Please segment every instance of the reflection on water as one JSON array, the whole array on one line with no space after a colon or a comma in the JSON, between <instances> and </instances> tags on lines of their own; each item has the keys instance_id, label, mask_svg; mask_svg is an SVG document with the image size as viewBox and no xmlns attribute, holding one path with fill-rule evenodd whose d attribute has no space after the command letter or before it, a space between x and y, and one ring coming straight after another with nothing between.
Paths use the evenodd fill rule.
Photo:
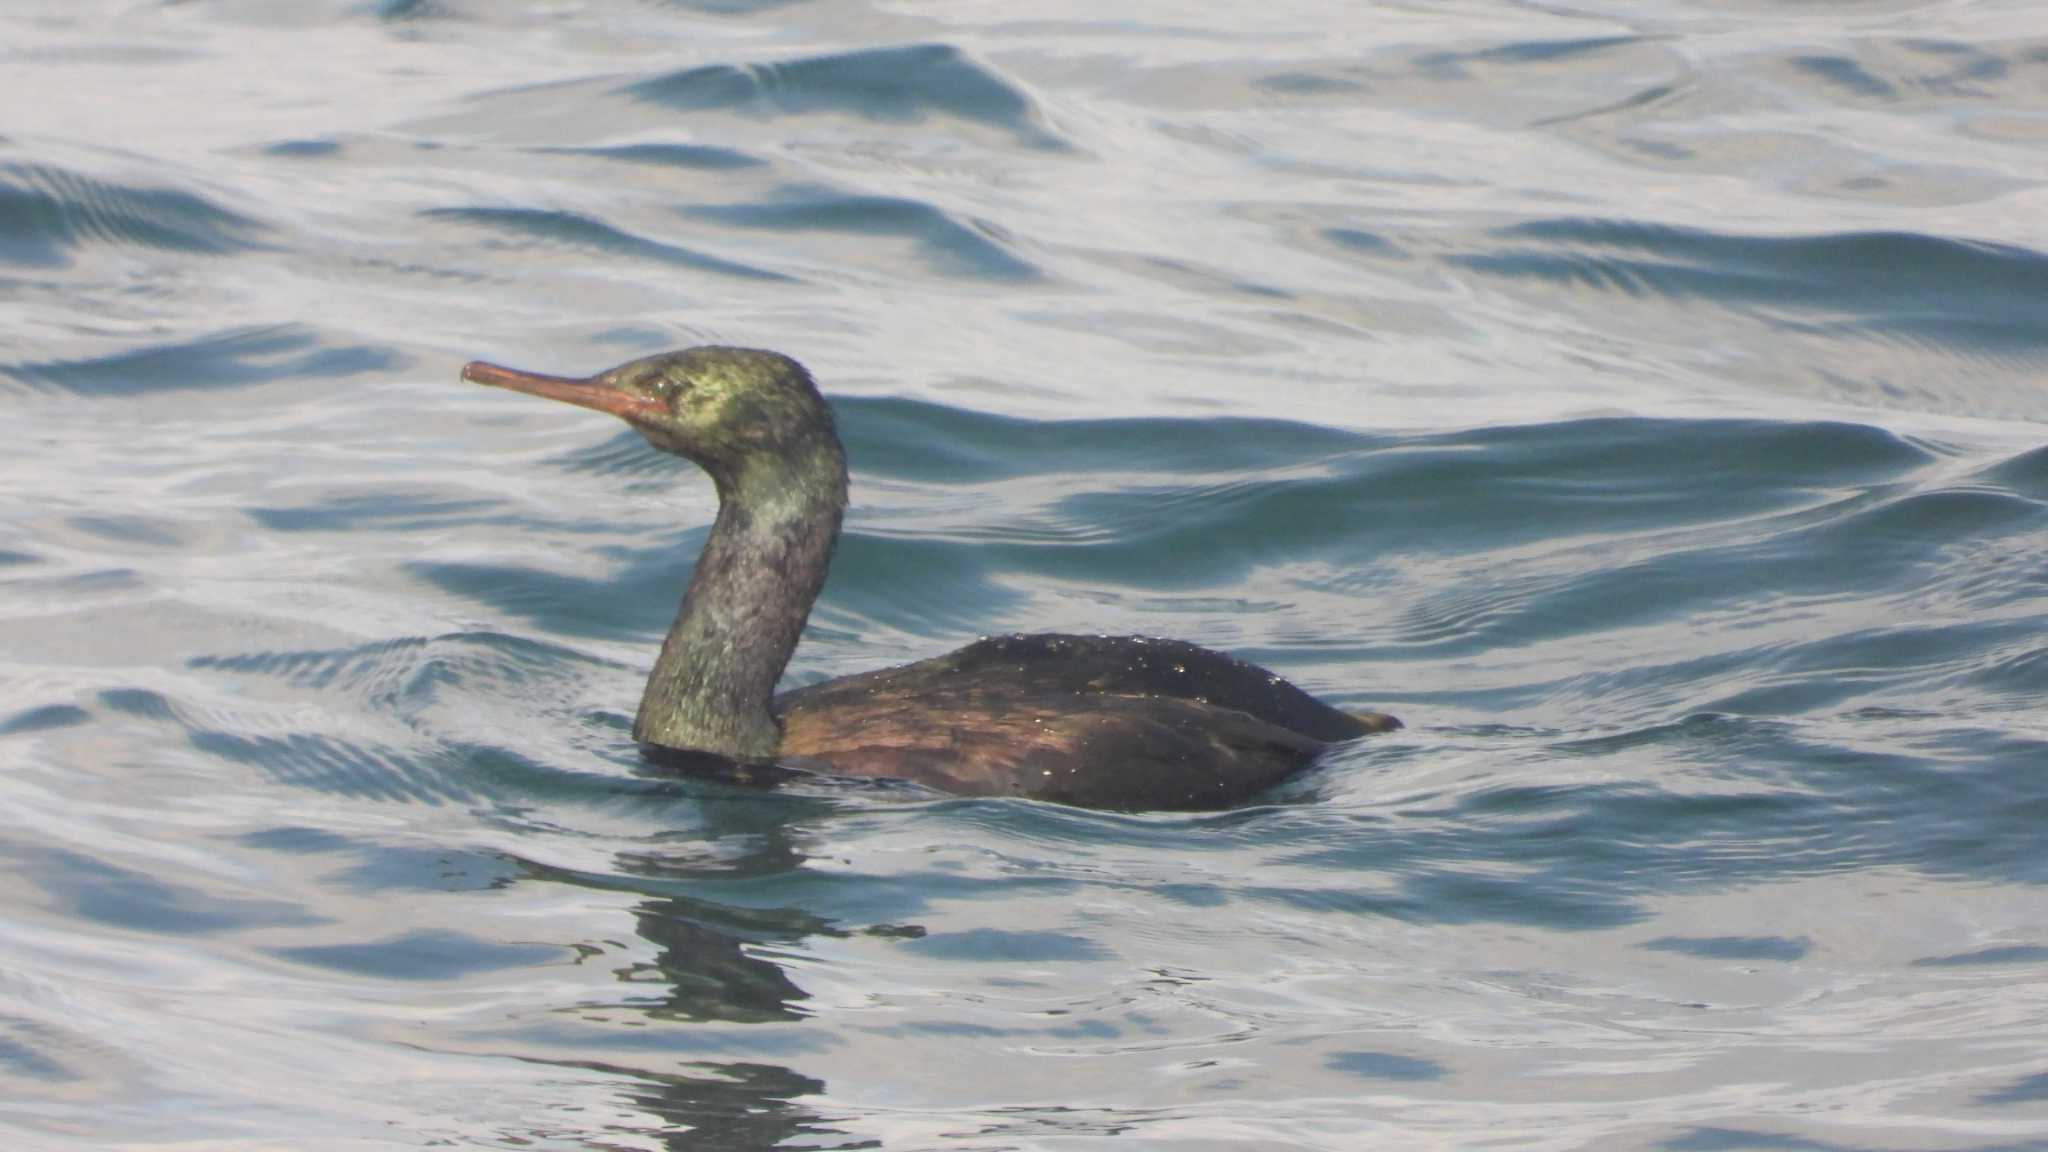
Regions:
<instances>
[{"instance_id":1,"label":"reflection on water","mask_svg":"<svg viewBox=\"0 0 2048 1152\"><path fill-rule=\"evenodd\" d=\"M762 949L800 947L808 936L836 931L823 920L793 908L749 909L679 896L641 900L631 911L633 931L653 948L652 957L616 968L615 977L630 988L624 1001L579 1005L583 1018L628 1022L638 1015L665 1027L713 1020L736 1025L802 1021L807 994ZM662 1146L678 1149L773 1148L802 1135L805 1147L875 1147L874 1142L820 1143L840 1134L802 1099L823 1097L826 1083L778 1064L760 1061L691 1061L672 1068L536 1057L626 1079L625 1099L663 1123ZM769 877L797 869L804 859L788 838L786 825L760 823L741 834L754 845L742 853L706 861L689 853L671 858L656 850L623 855L601 884L662 889L687 886L693 878ZM529 863L522 868L532 880L579 883L588 879ZM755 804L754 813L773 810Z\"/></svg>"}]
</instances>

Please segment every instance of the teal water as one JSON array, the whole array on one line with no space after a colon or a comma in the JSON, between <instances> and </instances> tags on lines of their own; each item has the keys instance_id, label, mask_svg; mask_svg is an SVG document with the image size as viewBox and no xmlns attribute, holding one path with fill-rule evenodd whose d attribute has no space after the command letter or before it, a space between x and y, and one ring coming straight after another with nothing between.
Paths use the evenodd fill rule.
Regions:
<instances>
[{"instance_id":1,"label":"teal water","mask_svg":"<svg viewBox=\"0 0 2048 1152\"><path fill-rule=\"evenodd\" d=\"M0 10L10 91L0 155L0 979L0 1139L8 1149L1321 1149L2048 1150L2048 36L2032 3L1132 5L810 2L57 4ZM606 419L459 383L467 358L580 374L650 351L711 341L772 346L808 362L838 405L856 503L791 683L921 658L1001 630L1157 633L1228 649L1408 728L1342 748L1252 808L1193 816L1108 814L819 780L767 792L646 772L626 734L641 682L715 507L708 483Z\"/></svg>"}]
</instances>

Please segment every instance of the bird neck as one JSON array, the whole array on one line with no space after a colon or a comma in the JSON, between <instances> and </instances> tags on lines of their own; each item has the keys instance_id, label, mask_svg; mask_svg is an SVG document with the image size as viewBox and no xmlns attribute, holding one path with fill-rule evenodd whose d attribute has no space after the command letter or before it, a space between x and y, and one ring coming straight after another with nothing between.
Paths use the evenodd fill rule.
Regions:
<instances>
[{"instance_id":1,"label":"bird neck","mask_svg":"<svg viewBox=\"0 0 2048 1152\"><path fill-rule=\"evenodd\" d=\"M782 733L772 710L773 690L795 649L810 610L823 585L842 520L847 494L846 460L828 419L820 434L727 468L711 469L720 499L719 512L678 613L650 676L634 726L634 739L647 744L706 752L736 760L759 761L775 757Z\"/></svg>"}]
</instances>

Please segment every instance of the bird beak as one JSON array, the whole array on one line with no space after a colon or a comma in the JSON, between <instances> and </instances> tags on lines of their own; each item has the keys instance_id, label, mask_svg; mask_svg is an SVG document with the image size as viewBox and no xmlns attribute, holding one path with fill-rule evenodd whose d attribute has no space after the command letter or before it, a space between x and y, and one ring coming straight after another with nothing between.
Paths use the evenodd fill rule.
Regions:
<instances>
[{"instance_id":1,"label":"bird beak","mask_svg":"<svg viewBox=\"0 0 2048 1152\"><path fill-rule=\"evenodd\" d=\"M667 414L667 407L659 401L587 379L567 378L530 373L476 360L464 366L461 375L464 380L566 402L574 405L608 413L630 421L650 420Z\"/></svg>"}]
</instances>

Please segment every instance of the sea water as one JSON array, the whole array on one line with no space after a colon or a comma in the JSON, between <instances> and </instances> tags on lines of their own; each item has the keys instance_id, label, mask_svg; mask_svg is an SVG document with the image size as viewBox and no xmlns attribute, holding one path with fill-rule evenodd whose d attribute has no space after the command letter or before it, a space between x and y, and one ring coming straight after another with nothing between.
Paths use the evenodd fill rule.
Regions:
<instances>
[{"instance_id":1,"label":"sea water","mask_svg":"<svg viewBox=\"0 0 2048 1152\"><path fill-rule=\"evenodd\" d=\"M2048 1149L2048 27L2036 2L903 3L886 0L19 2L0 13L0 951L0 1139L9 1149L1323 1149ZM987 632L1042 630L1173 635L1253 658L1342 706L1395 711L1407 728L1348 746L1253 808L1207 815L1119 815L819 781L768 791L649 774L627 735L632 707L715 507L707 481L607 418L459 382L470 357L569 374L708 341L778 348L807 362L835 401L853 464L853 511L790 684L938 654Z\"/></svg>"}]
</instances>

